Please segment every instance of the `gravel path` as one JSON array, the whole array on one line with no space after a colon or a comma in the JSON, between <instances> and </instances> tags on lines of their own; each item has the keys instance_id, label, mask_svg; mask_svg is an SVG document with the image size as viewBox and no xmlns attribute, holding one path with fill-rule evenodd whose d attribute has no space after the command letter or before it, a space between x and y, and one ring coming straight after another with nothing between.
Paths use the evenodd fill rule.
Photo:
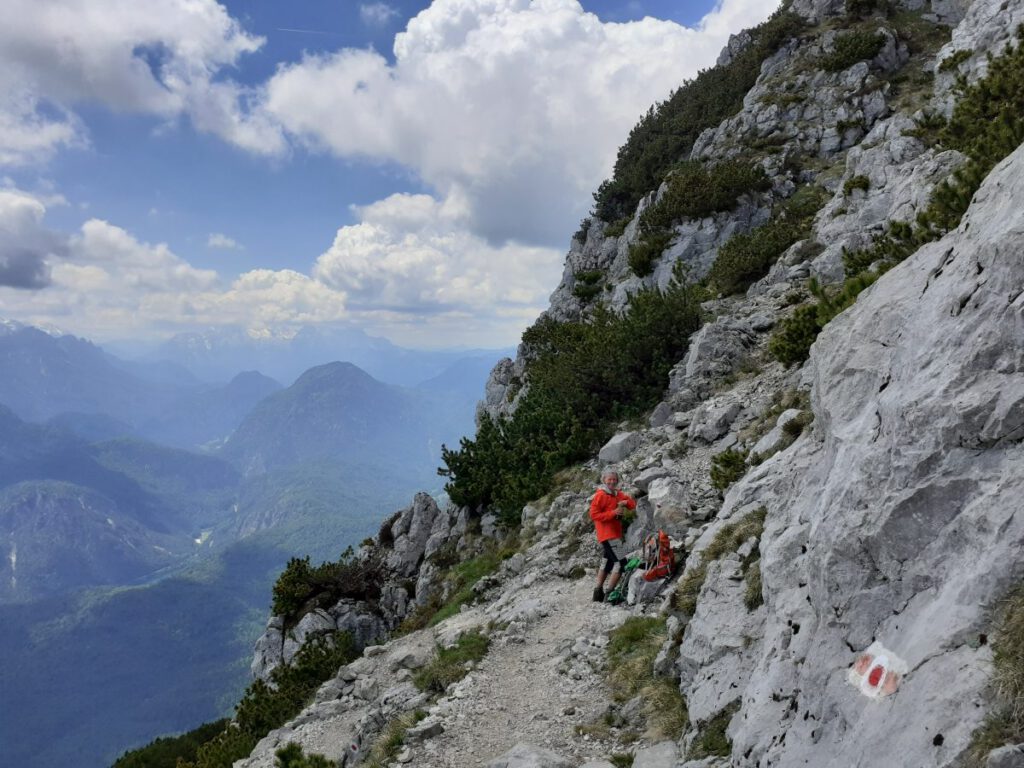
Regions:
<instances>
[{"instance_id":1,"label":"gravel path","mask_svg":"<svg viewBox=\"0 0 1024 768\"><path fill-rule=\"evenodd\" d=\"M431 768L464 768L483 765L521 742L544 747L563 755L581 760L604 757L616 750L616 745L576 734L576 726L592 723L602 717L611 699L602 675L608 631L621 623L629 613L621 608L591 602L593 580L589 577L573 581L554 579L530 590L544 602L543 616L521 633L497 634L489 652L477 668L439 704L446 732L422 744L413 745L403 756L409 764Z\"/></svg>"}]
</instances>

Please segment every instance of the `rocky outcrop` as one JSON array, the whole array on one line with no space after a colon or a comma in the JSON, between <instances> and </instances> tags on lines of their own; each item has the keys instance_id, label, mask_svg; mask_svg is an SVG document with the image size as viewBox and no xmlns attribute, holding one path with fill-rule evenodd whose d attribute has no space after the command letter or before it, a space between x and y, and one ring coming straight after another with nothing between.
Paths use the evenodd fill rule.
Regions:
<instances>
[{"instance_id":1,"label":"rocky outcrop","mask_svg":"<svg viewBox=\"0 0 1024 768\"><path fill-rule=\"evenodd\" d=\"M767 507L768 517L761 545L766 617L752 673L731 694L744 705L730 726L734 755L745 755L743 766L769 761L776 766L878 764L897 754L903 764L954 766L981 720L990 652L983 639L989 623L987 607L1024 575L1024 525L1015 513L1024 490L1024 264L1019 247L1024 239L1024 149L1020 149L990 175L958 231L927 247L886 275L846 313L830 324L816 343L804 377L812 386L815 425L812 436L754 471L728 494L719 520L731 520L757 504ZM896 695L881 709L845 683L845 674L855 655L877 638L907 661L910 670ZM716 694L719 676L689 687L689 701L698 702ZM742 669L750 650L723 660ZM707 610L722 610L736 599L719 598ZM707 628L695 620L683 642ZM712 538L719 521L701 539Z\"/></svg>"}]
</instances>

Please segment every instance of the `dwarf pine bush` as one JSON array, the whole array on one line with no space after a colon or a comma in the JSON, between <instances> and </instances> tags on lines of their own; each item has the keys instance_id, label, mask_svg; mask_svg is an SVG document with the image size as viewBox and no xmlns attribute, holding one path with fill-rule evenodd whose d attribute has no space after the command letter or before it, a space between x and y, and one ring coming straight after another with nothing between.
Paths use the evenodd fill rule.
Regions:
<instances>
[{"instance_id":1,"label":"dwarf pine bush","mask_svg":"<svg viewBox=\"0 0 1024 768\"><path fill-rule=\"evenodd\" d=\"M595 307L588 320L564 323L543 318L524 333L523 342L529 353L526 376L530 384L511 419L482 418L474 439L463 438L458 449L442 448L444 467L438 471L449 479L445 489L454 503L476 509L486 506L496 510L505 524L514 524L525 504L546 494L557 472L591 455L610 435L616 422L642 414L660 398L669 369L684 355L690 335L700 326L701 289L683 282L681 273L666 291L644 291L631 298L628 311L621 316L602 306Z\"/></svg>"},{"instance_id":2,"label":"dwarf pine bush","mask_svg":"<svg viewBox=\"0 0 1024 768\"><path fill-rule=\"evenodd\" d=\"M703 130L716 126L742 109L744 96L756 82L763 61L804 30L807 22L789 9L788 0L767 21L751 30L752 42L726 65L703 70L672 93L666 101L652 106L633 129L618 153L612 178L603 182L595 194L595 216L606 222L615 222L631 216L642 196L659 186L674 165L687 158L694 143Z\"/></svg>"}]
</instances>

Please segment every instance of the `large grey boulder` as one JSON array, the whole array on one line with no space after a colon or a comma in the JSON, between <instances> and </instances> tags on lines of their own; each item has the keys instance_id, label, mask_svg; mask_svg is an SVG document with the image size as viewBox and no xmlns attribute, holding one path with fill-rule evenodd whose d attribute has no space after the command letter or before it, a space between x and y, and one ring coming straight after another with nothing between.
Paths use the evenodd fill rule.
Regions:
<instances>
[{"instance_id":1,"label":"large grey boulder","mask_svg":"<svg viewBox=\"0 0 1024 768\"><path fill-rule=\"evenodd\" d=\"M669 380L669 390L672 405L679 409L692 407L709 394L726 377L732 374L749 355L755 341L755 334L747 324L728 318L720 318L703 327L692 336L687 352L682 361L671 370Z\"/></svg>"},{"instance_id":2,"label":"large grey boulder","mask_svg":"<svg viewBox=\"0 0 1024 768\"><path fill-rule=\"evenodd\" d=\"M928 150L919 139L905 134L917 126L910 117L901 114L877 123L859 146L851 148L847 157L846 171L833 199L826 204L817 216L816 237L828 246L811 264L811 273L823 283L839 283L846 277L842 251L866 247L892 221L910 222L928 205L934 188L952 174L966 159L958 152ZM845 183L856 177L868 179L869 189L845 191Z\"/></svg>"},{"instance_id":3,"label":"large grey boulder","mask_svg":"<svg viewBox=\"0 0 1024 768\"><path fill-rule=\"evenodd\" d=\"M642 439L639 433L633 432L623 432L615 435L600 449L599 460L605 464L615 464L625 460L640 444Z\"/></svg>"},{"instance_id":4,"label":"large grey boulder","mask_svg":"<svg viewBox=\"0 0 1024 768\"><path fill-rule=\"evenodd\" d=\"M269 680L271 672L282 663L284 637L283 633L284 617L280 616L272 616L269 620L265 631L257 641L254 648L254 655L250 667L250 671L253 678L265 681Z\"/></svg>"},{"instance_id":5,"label":"large grey boulder","mask_svg":"<svg viewBox=\"0 0 1024 768\"><path fill-rule=\"evenodd\" d=\"M323 610L317 609L304 615L296 626L285 635L283 644L282 661L289 664L304 644L315 636L334 633L336 626L336 621L330 614Z\"/></svg>"},{"instance_id":6,"label":"large grey boulder","mask_svg":"<svg viewBox=\"0 0 1024 768\"><path fill-rule=\"evenodd\" d=\"M1010 745L991 751L986 759L985 768L1024 768L1024 744Z\"/></svg>"},{"instance_id":7,"label":"large grey boulder","mask_svg":"<svg viewBox=\"0 0 1024 768\"><path fill-rule=\"evenodd\" d=\"M742 602L747 584L740 579L740 558L734 554L709 564L695 614L679 648L677 672L691 719L695 721L708 721L739 697L741 686L750 676L758 657L757 649L751 645L750 639L761 635L765 617L763 607L751 612Z\"/></svg>"},{"instance_id":8,"label":"large grey boulder","mask_svg":"<svg viewBox=\"0 0 1024 768\"><path fill-rule=\"evenodd\" d=\"M985 715L992 650L980 638L990 631L989 607L1018 582L1024 569L1024 520L1018 512L1024 488L1024 205L1024 148L1020 148L996 168L981 187L959 229L888 272L824 330L814 346L804 376L812 384L813 433L778 460L754 469L728 492L722 514L726 519L744 508L763 505L768 513L760 549L766 606L763 637L753 643L754 669L737 691L744 706L730 727L734 756L744 755L744 765L803 766L888 765L897 754L902 765L955 766ZM908 672L895 694L879 702L868 699L847 683L847 668L874 639L907 662Z\"/></svg>"},{"instance_id":9,"label":"large grey boulder","mask_svg":"<svg viewBox=\"0 0 1024 768\"><path fill-rule=\"evenodd\" d=\"M549 750L521 743L499 757L487 762L487 768L574 768L574 763Z\"/></svg>"},{"instance_id":10,"label":"large grey boulder","mask_svg":"<svg viewBox=\"0 0 1024 768\"><path fill-rule=\"evenodd\" d=\"M407 578L415 575L425 555L428 542L439 527L436 525L443 514L432 497L425 493L418 493L410 506L401 511L390 527L394 542L386 558L387 571L396 577Z\"/></svg>"},{"instance_id":11,"label":"large grey boulder","mask_svg":"<svg viewBox=\"0 0 1024 768\"><path fill-rule=\"evenodd\" d=\"M674 741L663 741L651 746L639 749L634 753L633 768L675 768L676 762L679 756L679 749Z\"/></svg>"}]
</instances>

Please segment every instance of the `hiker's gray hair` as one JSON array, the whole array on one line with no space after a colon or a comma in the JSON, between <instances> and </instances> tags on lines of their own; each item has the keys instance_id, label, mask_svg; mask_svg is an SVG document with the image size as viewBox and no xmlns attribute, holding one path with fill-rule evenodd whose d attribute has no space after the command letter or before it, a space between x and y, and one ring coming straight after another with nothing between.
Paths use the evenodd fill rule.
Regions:
<instances>
[{"instance_id":1,"label":"hiker's gray hair","mask_svg":"<svg viewBox=\"0 0 1024 768\"><path fill-rule=\"evenodd\" d=\"M601 472L600 480L603 482L610 477L613 476L618 480L619 478L620 480L618 471L613 468L607 468Z\"/></svg>"}]
</instances>

